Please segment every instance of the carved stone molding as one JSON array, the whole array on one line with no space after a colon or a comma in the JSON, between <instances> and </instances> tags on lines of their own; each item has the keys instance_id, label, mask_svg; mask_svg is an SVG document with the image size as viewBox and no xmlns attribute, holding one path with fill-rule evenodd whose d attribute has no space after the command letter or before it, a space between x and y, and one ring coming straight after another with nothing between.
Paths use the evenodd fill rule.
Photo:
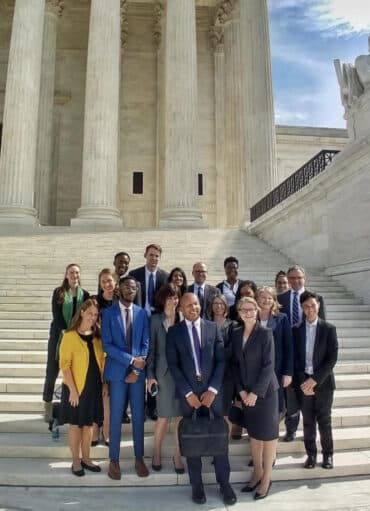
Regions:
<instances>
[{"instance_id":1,"label":"carved stone molding","mask_svg":"<svg viewBox=\"0 0 370 511\"><path fill-rule=\"evenodd\" d=\"M46 0L46 11L55 14L59 16L61 16L65 7L64 1L62 0Z\"/></svg>"},{"instance_id":2,"label":"carved stone molding","mask_svg":"<svg viewBox=\"0 0 370 511\"><path fill-rule=\"evenodd\" d=\"M214 24L210 27L209 32L211 48L216 52L223 52L224 35L224 31L225 23L231 20L232 15L235 5L235 0L221 0L216 8L214 22Z\"/></svg>"},{"instance_id":3,"label":"carved stone molding","mask_svg":"<svg viewBox=\"0 0 370 511\"><path fill-rule=\"evenodd\" d=\"M159 49L161 44L162 36L162 21L163 5L163 1L159 1L155 3L154 8L154 20L153 35L154 43L157 49Z\"/></svg>"},{"instance_id":4,"label":"carved stone molding","mask_svg":"<svg viewBox=\"0 0 370 511\"><path fill-rule=\"evenodd\" d=\"M128 4L127 0L121 0L120 8L121 24L121 46L124 50L127 46L128 34L128 21L127 14Z\"/></svg>"}]
</instances>

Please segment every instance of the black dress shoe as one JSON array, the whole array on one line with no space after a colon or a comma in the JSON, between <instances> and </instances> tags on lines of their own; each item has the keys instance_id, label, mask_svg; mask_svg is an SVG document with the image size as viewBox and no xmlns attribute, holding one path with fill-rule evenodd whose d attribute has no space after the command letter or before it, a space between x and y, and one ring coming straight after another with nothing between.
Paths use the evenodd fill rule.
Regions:
<instances>
[{"instance_id":1,"label":"black dress shoe","mask_svg":"<svg viewBox=\"0 0 370 511\"><path fill-rule=\"evenodd\" d=\"M84 476L85 474L85 472L83 468L82 468L79 470L74 470L73 468L73 464L71 467L71 470L73 474L74 475L78 477Z\"/></svg>"},{"instance_id":2,"label":"black dress shoe","mask_svg":"<svg viewBox=\"0 0 370 511\"><path fill-rule=\"evenodd\" d=\"M154 464L152 459L152 468L153 470L158 472L162 470L162 465L161 463L157 464Z\"/></svg>"},{"instance_id":3,"label":"black dress shoe","mask_svg":"<svg viewBox=\"0 0 370 511\"><path fill-rule=\"evenodd\" d=\"M177 474L184 474L185 472L185 468L183 467L176 467L175 460L176 459L172 458L173 463L175 472Z\"/></svg>"},{"instance_id":4,"label":"black dress shoe","mask_svg":"<svg viewBox=\"0 0 370 511\"><path fill-rule=\"evenodd\" d=\"M330 455L323 455L322 468L327 469L333 469L334 465L333 464L333 457Z\"/></svg>"},{"instance_id":5,"label":"black dress shoe","mask_svg":"<svg viewBox=\"0 0 370 511\"><path fill-rule=\"evenodd\" d=\"M256 484L252 486L248 483L241 489L242 494L243 493L247 493L252 492L258 487L261 482L261 480L258 480Z\"/></svg>"},{"instance_id":6,"label":"black dress shoe","mask_svg":"<svg viewBox=\"0 0 370 511\"><path fill-rule=\"evenodd\" d=\"M92 440L91 443L91 447L94 447L98 445L99 441L100 440Z\"/></svg>"},{"instance_id":7,"label":"black dress shoe","mask_svg":"<svg viewBox=\"0 0 370 511\"><path fill-rule=\"evenodd\" d=\"M315 468L316 464L316 457L311 455L308 455L306 460L303 466L306 469L311 469Z\"/></svg>"},{"instance_id":8,"label":"black dress shoe","mask_svg":"<svg viewBox=\"0 0 370 511\"><path fill-rule=\"evenodd\" d=\"M267 497L271 487L272 483L270 480L270 482L266 492L263 494L256 492L254 496L254 500L259 500L263 499Z\"/></svg>"},{"instance_id":9,"label":"black dress shoe","mask_svg":"<svg viewBox=\"0 0 370 511\"><path fill-rule=\"evenodd\" d=\"M101 472L101 467L97 465L91 464L93 465L89 465L87 464L82 460L81 459L81 464L82 468L88 470L92 472Z\"/></svg>"},{"instance_id":10,"label":"black dress shoe","mask_svg":"<svg viewBox=\"0 0 370 511\"><path fill-rule=\"evenodd\" d=\"M296 433L294 432L286 432L286 433L283 438L283 441L286 442L291 442L295 439L296 435Z\"/></svg>"},{"instance_id":11,"label":"black dress shoe","mask_svg":"<svg viewBox=\"0 0 370 511\"><path fill-rule=\"evenodd\" d=\"M123 424L127 424L131 423L131 420L126 411L123 415L122 420L122 422Z\"/></svg>"},{"instance_id":12,"label":"black dress shoe","mask_svg":"<svg viewBox=\"0 0 370 511\"><path fill-rule=\"evenodd\" d=\"M192 492L192 499L194 503L199 504L204 504L206 501L206 497L203 486L199 487L193 487Z\"/></svg>"},{"instance_id":13,"label":"black dress shoe","mask_svg":"<svg viewBox=\"0 0 370 511\"><path fill-rule=\"evenodd\" d=\"M230 506L235 504L237 500L236 496L230 484L226 483L220 486L220 492L222 496L224 504Z\"/></svg>"}]
</instances>

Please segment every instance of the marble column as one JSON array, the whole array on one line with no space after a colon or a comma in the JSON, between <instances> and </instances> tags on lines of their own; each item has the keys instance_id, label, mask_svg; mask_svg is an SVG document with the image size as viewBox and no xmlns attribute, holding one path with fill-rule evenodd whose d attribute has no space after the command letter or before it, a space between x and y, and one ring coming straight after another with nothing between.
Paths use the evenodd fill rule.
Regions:
<instances>
[{"instance_id":1,"label":"marble column","mask_svg":"<svg viewBox=\"0 0 370 511\"><path fill-rule=\"evenodd\" d=\"M165 36L165 162L165 180L164 207L160 214L160 227L204 227L206 223L198 206L197 195L197 175L198 171L197 148L197 68L195 0L169 0L167 4Z\"/></svg>"},{"instance_id":2,"label":"marble column","mask_svg":"<svg viewBox=\"0 0 370 511\"><path fill-rule=\"evenodd\" d=\"M42 57L42 63L40 95L37 154L36 163L35 192L35 205L38 215L41 224L46 225L50 223L51 196L50 182L51 184L52 162L53 134L54 89L55 79L56 45L57 27L58 16L61 16L64 6L62 0L46 0Z\"/></svg>"},{"instance_id":3,"label":"marble column","mask_svg":"<svg viewBox=\"0 0 370 511\"><path fill-rule=\"evenodd\" d=\"M9 56L4 110L2 147L0 163L0 224L10 224L31 225L37 223L36 211L34 207L34 181L35 175L40 88L43 31L45 0L16 0L14 10Z\"/></svg>"},{"instance_id":4,"label":"marble column","mask_svg":"<svg viewBox=\"0 0 370 511\"><path fill-rule=\"evenodd\" d=\"M226 152L225 156L227 173L226 191L227 199L227 226L235 226L241 225L244 214L244 198L245 186L243 185L248 178L247 172L245 167L244 142L245 137L243 121L243 100L244 94L242 81L240 28L239 13L239 1L225 2L225 6L233 6L232 10L225 12L224 19L225 26L224 33L225 63L225 124Z\"/></svg>"},{"instance_id":5,"label":"marble column","mask_svg":"<svg viewBox=\"0 0 370 511\"><path fill-rule=\"evenodd\" d=\"M243 121L244 119L246 166L249 178L248 199L245 204L246 208L246 220L249 220L249 208L276 186L277 182L276 139L273 100L271 62L267 4L267 0L249 0L240 2L240 16L241 64L244 99L243 103L244 109Z\"/></svg>"},{"instance_id":6,"label":"marble column","mask_svg":"<svg viewBox=\"0 0 370 511\"><path fill-rule=\"evenodd\" d=\"M117 205L117 195L119 120L120 61L121 47L120 0L91 0L87 66L84 129L81 205L76 218L72 219L72 225L87 226L101 225L116 227L122 227L122 220Z\"/></svg>"}]
</instances>

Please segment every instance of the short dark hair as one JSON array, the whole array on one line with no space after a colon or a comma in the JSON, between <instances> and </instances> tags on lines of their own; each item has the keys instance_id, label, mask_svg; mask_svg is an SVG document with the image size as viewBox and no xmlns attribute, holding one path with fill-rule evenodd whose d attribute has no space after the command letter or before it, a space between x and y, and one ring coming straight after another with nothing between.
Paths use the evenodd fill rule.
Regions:
<instances>
[{"instance_id":1,"label":"short dark hair","mask_svg":"<svg viewBox=\"0 0 370 511\"><path fill-rule=\"evenodd\" d=\"M309 299L314 299L318 302L316 303L320 303L320 300L319 295L314 292L306 290L300 295L300 303L301 305Z\"/></svg>"},{"instance_id":2,"label":"short dark hair","mask_svg":"<svg viewBox=\"0 0 370 511\"><path fill-rule=\"evenodd\" d=\"M279 278L280 277L282 276L287 277L287 273L285 271L281 270L278 272L277 273L275 277L275 285L276 285Z\"/></svg>"},{"instance_id":3,"label":"short dark hair","mask_svg":"<svg viewBox=\"0 0 370 511\"><path fill-rule=\"evenodd\" d=\"M305 276L305 271L303 267L298 265L294 265L290 267L287 271L287 275L290 275L288 274L294 271L299 271L303 273Z\"/></svg>"},{"instance_id":4,"label":"short dark hair","mask_svg":"<svg viewBox=\"0 0 370 511\"><path fill-rule=\"evenodd\" d=\"M233 256L230 256L226 258L225 259L223 265L224 265L224 269L228 263L236 263L239 268L239 262L237 258Z\"/></svg>"},{"instance_id":5,"label":"short dark hair","mask_svg":"<svg viewBox=\"0 0 370 511\"><path fill-rule=\"evenodd\" d=\"M257 293L257 286L255 282L251 280L244 280L239 283L238 289L235 296L235 303L237 303L241 298L241 290L242 288L247 286L251 288L255 296Z\"/></svg>"},{"instance_id":6,"label":"short dark hair","mask_svg":"<svg viewBox=\"0 0 370 511\"><path fill-rule=\"evenodd\" d=\"M131 280L135 282L137 286L137 281L135 277L131 275L125 275L127 276L122 276L119 280L119 286L120 286L125 282L128 280Z\"/></svg>"},{"instance_id":7,"label":"short dark hair","mask_svg":"<svg viewBox=\"0 0 370 511\"><path fill-rule=\"evenodd\" d=\"M127 256L129 260L130 263L131 260L130 255L126 252L122 251L117 253L116 253L114 257L114 263L115 263L118 257L123 256Z\"/></svg>"},{"instance_id":8,"label":"short dark hair","mask_svg":"<svg viewBox=\"0 0 370 511\"><path fill-rule=\"evenodd\" d=\"M150 243L152 244L147 245L145 249L145 254L152 248L153 248L158 251L162 254L162 247L158 244L154 243Z\"/></svg>"},{"instance_id":9,"label":"short dark hair","mask_svg":"<svg viewBox=\"0 0 370 511\"><path fill-rule=\"evenodd\" d=\"M166 300L171 297L178 296L178 298L180 298L179 293L176 288L172 283L167 283L160 287L155 296L155 301L156 311L161 312L164 310Z\"/></svg>"}]
</instances>

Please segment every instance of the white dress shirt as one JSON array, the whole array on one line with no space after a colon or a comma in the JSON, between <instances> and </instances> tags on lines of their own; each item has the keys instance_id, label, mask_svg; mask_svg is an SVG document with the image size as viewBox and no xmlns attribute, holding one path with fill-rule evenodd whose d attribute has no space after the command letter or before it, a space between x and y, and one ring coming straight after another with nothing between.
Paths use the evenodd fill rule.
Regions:
<instances>
[{"instance_id":1,"label":"white dress shirt","mask_svg":"<svg viewBox=\"0 0 370 511\"><path fill-rule=\"evenodd\" d=\"M313 373L313 355L315 342L316 334L318 319L316 319L313 323L309 323L306 319L306 344L305 348L306 353L305 360L305 372L310 375L314 374Z\"/></svg>"},{"instance_id":2,"label":"white dress shirt","mask_svg":"<svg viewBox=\"0 0 370 511\"><path fill-rule=\"evenodd\" d=\"M237 291L238 290L240 281L238 280L231 286L225 279L223 282L222 289L222 293L226 299L227 303L230 308L235 302L235 298Z\"/></svg>"}]
</instances>

